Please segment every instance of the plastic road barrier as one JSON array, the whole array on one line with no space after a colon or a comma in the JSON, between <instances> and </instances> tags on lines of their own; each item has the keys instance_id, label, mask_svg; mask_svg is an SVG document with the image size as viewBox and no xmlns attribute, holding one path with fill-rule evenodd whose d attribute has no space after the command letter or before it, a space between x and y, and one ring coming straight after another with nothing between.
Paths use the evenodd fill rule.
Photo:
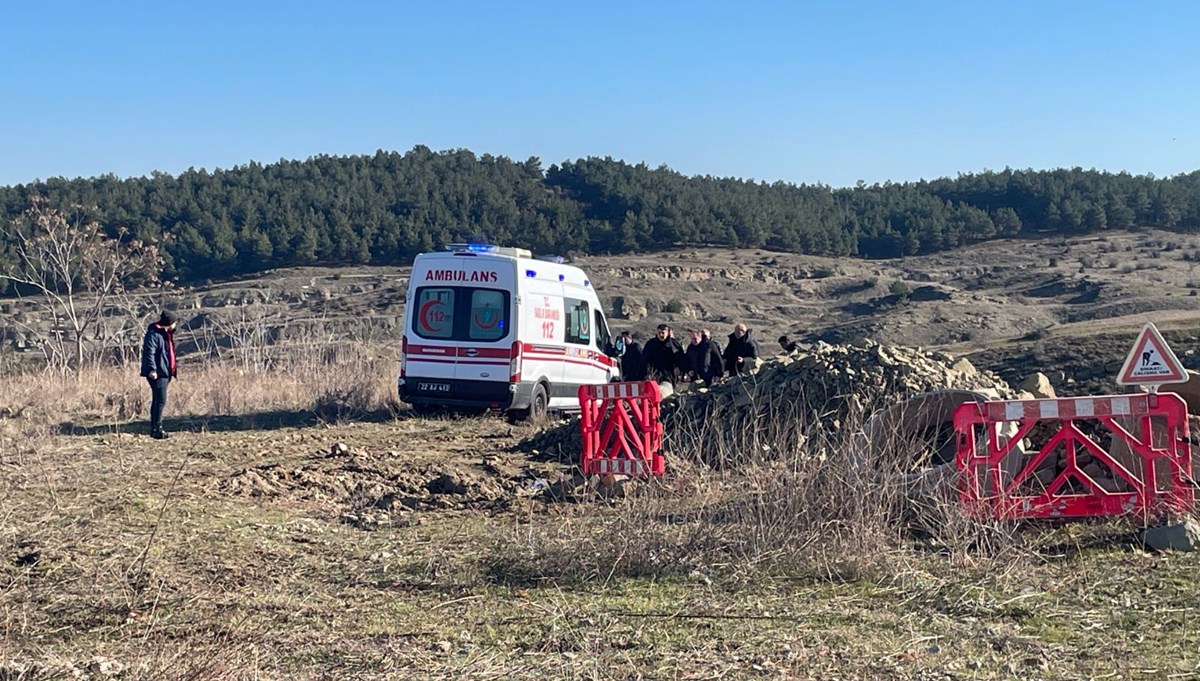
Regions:
<instances>
[{"instance_id":1,"label":"plastic road barrier","mask_svg":"<svg viewBox=\"0 0 1200 681\"><path fill-rule=\"evenodd\" d=\"M960 477L960 499L969 513L1006 519L1033 518L1074 518L1134 514L1146 516L1191 509L1195 502L1195 484L1192 480L1186 403L1174 394L1133 394L1129 395L966 403L955 410L954 423L957 440L956 464ZM1001 463L1036 427L1039 437L1050 436L1038 450L1032 451L1015 473ZM998 437L1002 425L1016 422L1018 432L1009 438Z\"/></svg>"},{"instance_id":2,"label":"plastic road barrier","mask_svg":"<svg viewBox=\"0 0 1200 681\"><path fill-rule=\"evenodd\" d=\"M662 476L665 471L665 462L661 452L663 437L663 427L660 419L661 393L657 384L652 381L623 382L581 386L578 392L581 410L581 430L583 441L581 468L585 475L624 475L634 477Z\"/></svg>"}]
</instances>

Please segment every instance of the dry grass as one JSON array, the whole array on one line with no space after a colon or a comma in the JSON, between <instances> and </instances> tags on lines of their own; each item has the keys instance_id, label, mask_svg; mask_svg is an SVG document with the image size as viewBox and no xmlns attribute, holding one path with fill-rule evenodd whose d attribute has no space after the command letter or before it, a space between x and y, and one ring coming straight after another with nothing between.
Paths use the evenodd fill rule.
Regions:
<instances>
[{"instance_id":1,"label":"dry grass","mask_svg":"<svg viewBox=\"0 0 1200 681\"><path fill-rule=\"evenodd\" d=\"M207 418L231 416L309 414L330 422L399 410L395 384L398 359L391 348L348 344L314 351L297 350L279 354L268 366L201 359L181 362L180 377L171 383L167 419L203 420ZM136 365L88 367L76 374L66 376L49 372L29 372L0 378L0 412L42 423L103 420L116 426L148 417L149 391Z\"/></svg>"},{"instance_id":2,"label":"dry grass","mask_svg":"<svg viewBox=\"0 0 1200 681\"><path fill-rule=\"evenodd\" d=\"M1014 525L976 522L965 517L952 493L939 498L914 495L904 476L912 467L885 454L862 450L853 455L853 423L831 433L806 420L802 405L766 405L756 424L730 430L719 416L672 423L667 447L671 469L670 482L641 485L621 482L617 494L626 497L603 513L588 507L551 525L531 525L500 541L489 565L492 579L515 584L606 582L613 579L701 574L742 581L781 576L812 581L882 581L935 552L946 557L948 564L1017 565L1029 559ZM905 451L928 450L915 444Z\"/></svg>"}]
</instances>

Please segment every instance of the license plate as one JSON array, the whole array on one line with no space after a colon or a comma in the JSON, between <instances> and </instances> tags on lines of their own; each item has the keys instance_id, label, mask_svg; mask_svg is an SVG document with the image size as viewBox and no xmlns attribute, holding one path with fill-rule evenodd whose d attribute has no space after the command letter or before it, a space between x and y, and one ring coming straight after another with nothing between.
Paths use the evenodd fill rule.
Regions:
<instances>
[{"instance_id":1,"label":"license plate","mask_svg":"<svg viewBox=\"0 0 1200 681\"><path fill-rule=\"evenodd\" d=\"M422 382L417 384L418 390L424 392L443 392L447 393L450 392L450 385L446 383L432 383Z\"/></svg>"}]
</instances>

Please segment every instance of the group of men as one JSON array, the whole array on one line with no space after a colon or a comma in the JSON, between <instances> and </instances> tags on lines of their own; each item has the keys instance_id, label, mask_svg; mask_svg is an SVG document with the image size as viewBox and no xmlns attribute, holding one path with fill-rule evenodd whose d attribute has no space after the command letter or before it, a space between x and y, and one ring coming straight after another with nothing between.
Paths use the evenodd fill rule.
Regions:
<instances>
[{"instance_id":1,"label":"group of men","mask_svg":"<svg viewBox=\"0 0 1200 681\"><path fill-rule=\"evenodd\" d=\"M666 324L659 324L655 335L641 346L629 330L622 333L618 342L621 359L622 378L629 381L650 380L673 383L681 381L700 380L707 386L727 375L732 376L750 372L759 356L759 346L746 325L739 323L728 337L728 343L724 349L712 338L710 329L694 329L690 331L691 341L686 350L676 337L672 328Z\"/></svg>"}]
</instances>

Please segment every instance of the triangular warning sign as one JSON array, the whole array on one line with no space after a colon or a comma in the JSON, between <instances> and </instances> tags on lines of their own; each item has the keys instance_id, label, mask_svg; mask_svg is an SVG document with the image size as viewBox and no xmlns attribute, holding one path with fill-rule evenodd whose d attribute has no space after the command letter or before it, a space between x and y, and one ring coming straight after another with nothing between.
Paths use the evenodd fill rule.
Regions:
<instances>
[{"instance_id":1,"label":"triangular warning sign","mask_svg":"<svg viewBox=\"0 0 1200 681\"><path fill-rule=\"evenodd\" d=\"M1181 363L1169 347L1157 329L1151 322L1144 326L1122 368L1117 380L1119 385L1155 385L1185 382L1188 377Z\"/></svg>"}]
</instances>

